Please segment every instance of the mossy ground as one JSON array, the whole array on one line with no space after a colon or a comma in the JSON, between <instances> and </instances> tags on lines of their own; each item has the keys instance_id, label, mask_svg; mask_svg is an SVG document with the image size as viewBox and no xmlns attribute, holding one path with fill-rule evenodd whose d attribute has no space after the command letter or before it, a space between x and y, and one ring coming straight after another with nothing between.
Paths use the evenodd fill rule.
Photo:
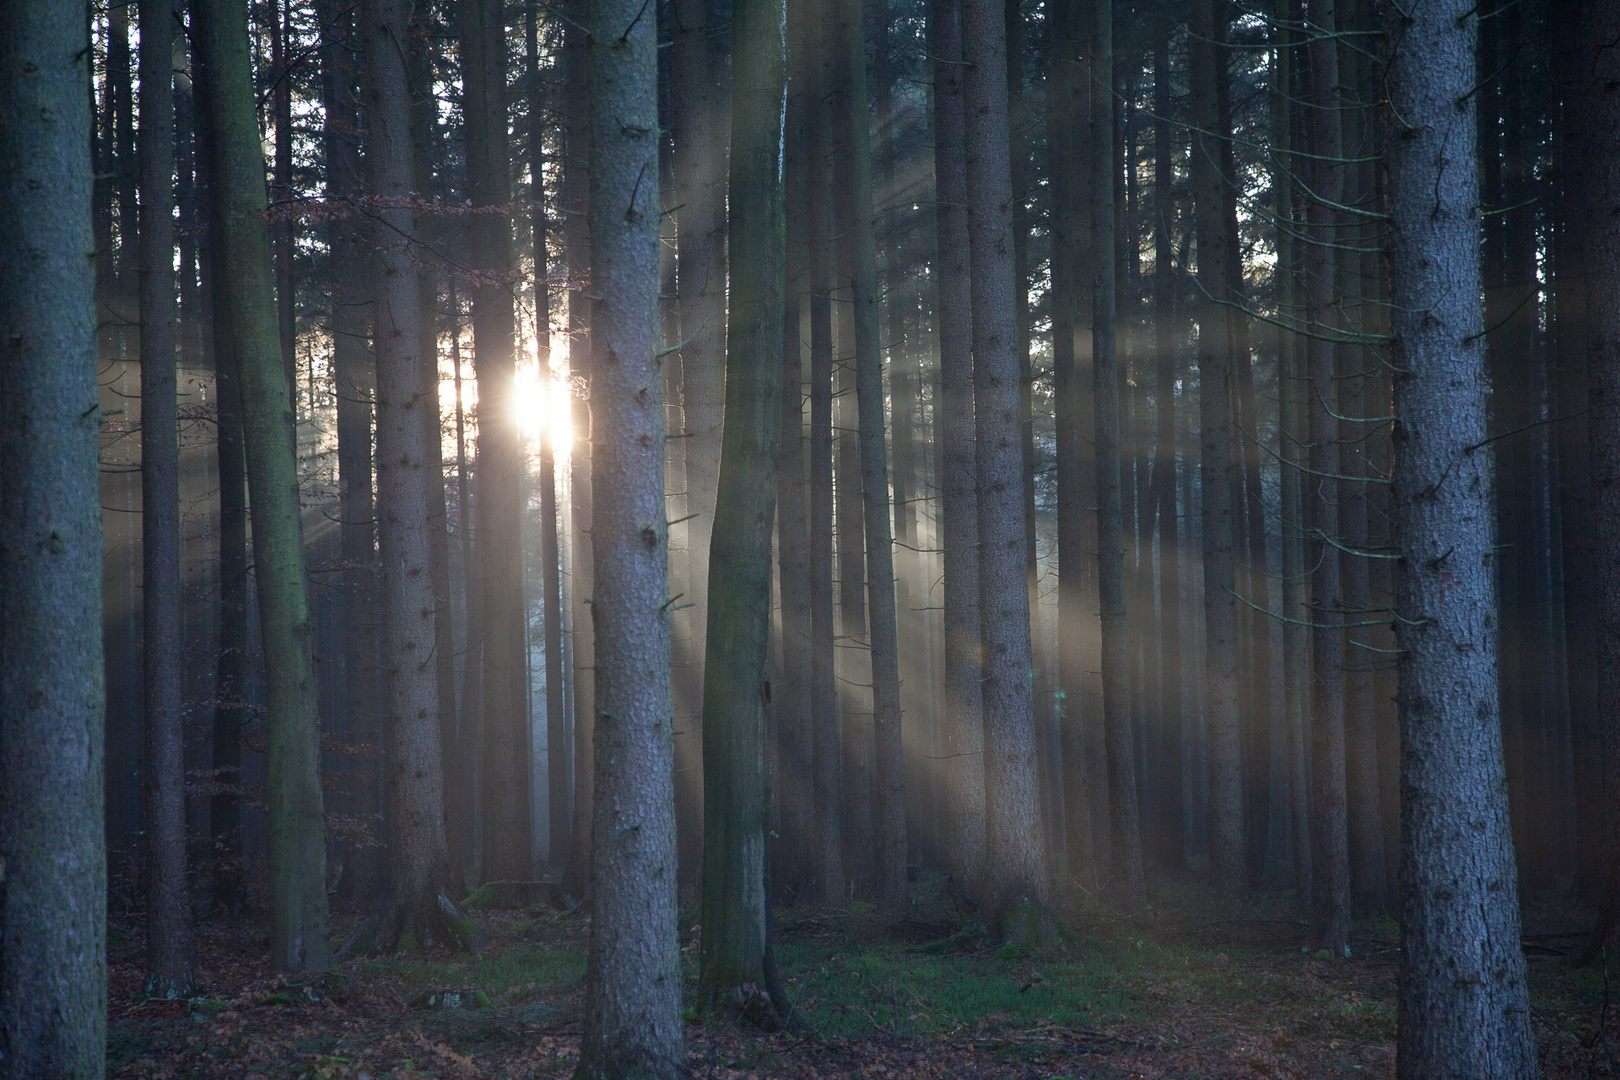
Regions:
<instances>
[{"instance_id":1,"label":"mossy ground","mask_svg":"<svg viewBox=\"0 0 1620 1080\"><path fill-rule=\"evenodd\" d=\"M912 922L886 926L861 906L839 912L778 908L775 948L799 1030L772 1035L688 1016L694 1077L896 1078L901 1077L1087 1078L1392 1077L1395 1027L1396 927L1388 921L1360 926L1356 952L1350 960L1321 959L1299 952L1300 928L1287 893L1264 894L1239 910L1213 902L1190 877L1156 881L1154 908L1127 916L1092 901L1063 909L1064 932L1031 946L999 946L922 886ZM580 1030L587 919L534 909L473 915L489 942L474 955L431 951L354 959L329 978L289 982L270 975L263 963L262 927L207 925L202 933L204 997L184 1002L142 1001L138 922L114 948L109 1075L136 1077L283 1077L314 1080L408 1077L564 1077L572 1072ZM1551 946L1532 950L1530 971L1547 1076L1620 1076L1620 962L1572 973ZM688 989L696 988L696 927L686 924L683 952ZM434 991L449 989L476 1007L424 1008Z\"/></svg>"}]
</instances>

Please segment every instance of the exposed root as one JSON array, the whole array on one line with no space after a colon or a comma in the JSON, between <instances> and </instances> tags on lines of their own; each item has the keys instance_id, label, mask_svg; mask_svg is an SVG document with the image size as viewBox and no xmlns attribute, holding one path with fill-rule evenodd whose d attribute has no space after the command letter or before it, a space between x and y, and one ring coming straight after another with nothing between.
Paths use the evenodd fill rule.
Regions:
<instances>
[{"instance_id":1,"label":"exposed root","mask_svg":"<svg viewBox=\"0 0 1620 1080\"><path fill-rule=\"evenodd\" d=\"M412 952L435 947L444 947L459 951L472 951L483 945L483 936L476 923L464 913L442 888L430 894L409 899L391 894L362 923L337 952L336 959L343 960L364 952Z\"/></svg>"}]
</instances>

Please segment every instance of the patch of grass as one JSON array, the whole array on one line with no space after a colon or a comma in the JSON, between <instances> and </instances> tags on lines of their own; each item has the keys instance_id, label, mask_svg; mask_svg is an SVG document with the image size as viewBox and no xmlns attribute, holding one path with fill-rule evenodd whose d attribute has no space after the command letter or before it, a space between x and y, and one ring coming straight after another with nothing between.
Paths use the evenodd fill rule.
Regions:
<instances>
[{"instance_id":1,"label":"patch of grass","mask_svg":"<svg viewBox=\"0 0 1620 1080\"><path fill-rule=\"evenodd\" d=\"M425 958L419 955L397 955L369 960L364 967L368 974L385 974L400 980L411 993L442 987L476 986L497 1000L522 987L531 998L541 989L569 990L583 978L585 967L585 950L579 947L524 943L500 947L448 958Z\"/></svg>"}]
</instances>

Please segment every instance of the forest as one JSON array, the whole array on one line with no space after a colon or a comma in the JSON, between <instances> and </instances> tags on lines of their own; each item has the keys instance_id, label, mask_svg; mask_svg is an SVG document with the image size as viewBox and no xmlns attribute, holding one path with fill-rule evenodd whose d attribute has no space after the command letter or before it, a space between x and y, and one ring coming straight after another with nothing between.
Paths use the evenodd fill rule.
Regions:
<instances>
[{"instance_id":1,"label":"forest","mask_svg":"<svg viewBox=\"0 0 1620 1080\"><path fill-rule=\"evenodd\" d=\"M1577 0L3 0L0 25L0 1078L1006 1078L1381 1077L1492 1080L1620 1075L1620 600L1620 3Z\"/></svg>"}]
</instances>

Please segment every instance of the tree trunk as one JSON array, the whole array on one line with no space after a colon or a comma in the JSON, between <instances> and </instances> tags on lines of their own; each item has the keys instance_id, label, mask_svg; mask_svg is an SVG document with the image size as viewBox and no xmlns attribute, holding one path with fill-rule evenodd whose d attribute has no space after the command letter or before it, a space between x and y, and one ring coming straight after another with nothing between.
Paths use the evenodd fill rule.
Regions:
<instances>
[{"instance_id":1,"label":"tree trunk","mask_svg":"<svg viewBox=\"0 0 1620 1080\"><path fill-rule=\"evenodd\" d=\"M464 840L470 833L471 802L458 780L463 720L457 707L454 666L456 651L452 610L448 518L443 453L443 416L440 397L438 275L430 259L418 269L420 408L416 409L424 436L423 468L427 477L427 519L431 558L431 585L434 608L434 664L445 808L445 821L454 895L464 889L464 867L469 846ZM433 153L440 137L436 124L437 100L433 90L433 69L437 51L428 12L414 5L410 10L412 47L407 52L407 68L413 187L422 198L432 198L434 191ZM419 241L431 250L441 237L433 217L424 215L415 223Z\"/></svg>"},{"instance_id":2,"label":"tree trunk","mask_svg":"<svg viewBox=\"0 0 1620 1080\"><path fill-rule=\"evenodd\" d=\"M573 445L570 457L570 487L573 502L570 544L574 698L573 784L573 830L563 888L572 897L584 899L590 896L594 810L595 650L591 604L595 579L591 540L592 504L592 449L591 418L588 400L576 392L572 410ZM592 304L584 289L591 267L589 200L590 155L588 123L590 117L588 32L584 26L586 0L570 0L564 35L563 57L566 161L564 170L565 256L570 286L568 300L570 378L578 388L589 379Z\"/></svg>"},{"instance_id":3,"label":"tree trunk","mask_svg":"<svg viewBox=\"0 0 1620 1080\"><path fill-rule=\"evenodd\" d=\"M140 231L141 365L141 438L145 713L147 732L145 831L147 838L147 967L145 993L160 998L186 997L193 991L195 975L186 851L181 554L174 271L173 4L164 0L145 0L141 7L141 227Z\"/></svg>"},{"instance_id":4,"label":"tree trunk","mask_svg":"<svg viewBox=\"0 0 1620 1080\"><path fill-rule=\"evenodd\" d=\"M855 381L861 493L863 502L864 576L872 681L872 839L875 858L875 896L880 917L898 921L909 912L906 825L893 550L890 522L889 484L876 258L871 186L872 164L864 40L860 8L853 0L841 0L840 39L835 45L844 70L845 126L841 134L846 148L848 189L842 194L849 207Z\"/></svg>"},{"instance_id":5,"label":"tree trunk","mask_svg":"<svg viewBox=\"0 0 1620 1080\"><path fill-rule=\"evenodd\" d=\"M772 542L782 430L782 329L785 258L782 143L786 82L783 0L746 0L736 7L734 67L729 178L732 285L726 351L724 437L709 560L709 601L703 706L705 813L701 995L708 1003L747 1008L766 980L767 918L765 825L768 814L766 709L771 697L768 666L771 613Z\"/></svg>"},{"instance_id":6,"label":"tree trunk","mask_svg":"<svg viewBox=\"0 0 1620 1080\"><path fill-rule=\"evenodd\" d=\"M1156 853L1160 863L1177 871L1185 866L1185 826L1183 806L1182 733L1183 715L1180 582L1181 549L1176 496L1176 379L1175 272L1173 264L1174 178L1170 115L1171 101L1169 43L1165 39L1155 49L1154 161L1155 255L1154 284L1156 431L1154 481L1158 503L1160 596L1160 733L1157 745L1158 764L1154 798L1158 820Z\"/></svg>"},{"instance_id":7,"label":"tree trunk","mask_svg":"<svg viewBox=\"0 0 1620 1080\"><path fill-rule=\"evenodd\" d=\"M1190 52L1193 135L1191 174L1198 243L1197 270L1200 295L1197 356L1200 382L1200 464L1205 650L1205 715L1208 735L1210 883L1223 894L1239 894L1246 885L1238 703L1239 677L1234 557L1236 526L1230 481L1236 463L1231 444L1232 372L1228 344L1226 225L1223 218L1224 182L1219 169L1217 64L1225 61L1219 48L1213 0L1192 0Z\"/></svg>"},{"instance_id":8,"label":"tree trunk","mask_svg":"<svg viewBox=\"0 0 1620 1080\"><path fill-rule=\"evenodd\" d=\"M1294 331L1278 326L1280 508L1284 723L1287 743L1294 900L1302 909L1311 893L1309 782L1305 729L1309 697L1306 615L1300 588L1304 566L1300 457L1305 442L1300 405L1302 341ZM1294 204L1293 109L1296 84L1294 58L1297 47L1289 30L1279 28L1274 63L1274 185L1278 225L1277 248L1277 308L1286 327L1300 321L1300 283L1298 273L1298 226ZM1298 0L1278 0L1277 17L1282 24L1297 16Z\"/></svg>"},{"instance_id":9,"label":"tree trunk","mask_svg":"<svg viewBox=\"0 0 1620 1080\"><path fill-rule=\"evenodd\" d=\"M290 200L293 196L292 177L292 127L291 112L292 84L287 65L287 38L291 5L289 0L271 0L265 13L270 35L271 55L270 73L273 83L270 95L274 135L270 197L272 201ZM295 243L293 222L290 216L278 215L270 227L274 254L278 334L281 358L289 391L289 405L296 421L297 405L296 336L296 304L293 260Z\"/></svg>"},{"instance_id":10,"label":"tree trunk","mask_svg":"<svg viewBox=\"0 0 1620 1080\"><path fill-rule=\"evenodd\" d=\"M1057 483L1058 603L1058 690L1062 716L1060 737L1064 794L1065 881L1093 887L1097 874L1087 766L1086 726L1094 719L1084 703L1093 676L1085 661L1094 631L1094 609L1085 604L1087 582L1096 571L1084 542L1084 521L1095 500L1087 495L1096 479L1083 470L1084 417L1081 364L1076 352L1083 352L1089 365L1090 341L1079 338L1091 301L1080 287L1081 257L1089 244L1090 224L1085 207L1091 185L1080 151L1086 140L1076 136L1087 131L1089 69L1085 66L1086 14L1079 3L1070 0L1053 13L1056 59L1050 79L1048 131L1053 207L1052 250L1052 341Z\"/></svg>"},{"instance_id":11,"label":"tree trunk","mask_svg":"<svg viewBox=\"0 0 1620 1080\"><path fill-rule=\"evenodd\" d=\"M1478 453L1486 438L1485 368L1483 363L1475 109L1468 92L1476 85L1474 11L1464 0L1419 7L1394 28L1388 87L1397 124L1389 149L1395 436L1393 507L1398 564L1396 618L1401 653L1403 910L1397 1075L1403 1078L1450 1076L1529 1078L1540 1074L1528 1004L1498 718L1492 580L1490 455Z\"/></svg>"},{"instance_id":12,"label":"tree trunk","mask_svg":"<svg viewBox=\"0 0 1620 1080\"><path fill-rule=\"evenodd\" d=\"M985 777L979 572L978 489L974 424L970 257L967 223L961 0L931 0L934 101L937 264L939 268L935 309L955 317L938 319L940 382L938 403L942 466L940 480L943 559L945 699L940 753L945 776L943 849L956 894L978 904L988 900L984 881L986 850Z\"/></svg>"},{"instance_id":13,"label":"tree trunk","mask_svg":"<svg viewBox=\"0 0 1620 1080\"><path fill-rule=\"evenodd\" d=\"M842 837L843 763L836 704L837 697L833 592L833 541L832 402L833 346L831 308L834 257L832 236L831 169L825 151L835 131L832 110L826 99L830 86L826 65L829 15L818 7L809 19L810 111L808 146L809 270L811 353L810 514L808 568L811 614L811 715L814 769L813 860L817 902L826 907L841 907L847 899Z\"/></svg>"},{"instance_id":14,"label":"tree trunk","mask_svg":"<svg viewBox=\"0 0 1620 1080\"><path fill-rule=\"evenodd\" d=\"M1095 414L1098 536L1098 584L1100 597L1104 728L1108 751L1108 778L1112 832L1112 874L1121 902L1134 911L1146 906L1142 862L1133 739L1131 734L1121 482L1119 388L1121 380L1116 351L1116 269L1114 125L1110 98L1092 112L1091 163L1093 169L1092 262L1093 409ZM1097 86L1113 86L1113 29L1112 0L1093 0L1092 76Z\"/></svg>"},{"instance_id":15,"label":"tree trunk","mask_svg":"<svg viewBox=\"0 0 1620 1080\"><path fill-rule=\"evenodd\" d=\"M543 646L545 686L549 871L560 875L566 869L571 830L562 642L561 569L555 459L555 433L548 418L537 442L536 482L540 498L538 525L541 545ZM544 184L544 127L539 121L544 100L540 50L539 0L529 0L527 49L530 102L529 161L533 210L531 221L534 268L538 383L548 404L553 384L548 232Z\"/></svg>"},{"instance_id":16,"label":"tree trunk","mask_svg":"<svg viewBox=\"0 0 1620 1080\"><path fill-rule=\"evenodd\" d=\"M592 923L586 983L586 1026L575 1076L583 1080L626 1077L674 1079L685 1074L677 928L672 716L662 380L658 367L659 332L658 219L657 164L656 21L637 0L589 0L585 24L592 28L589 46L591 260L594 303L591 332L591 410L593 445L593 511L591 537L596 575L591 607L596 632L595 843L592 853Z\"/></svg>"},{"instance_id":17,"label":"tree trunk","mask_svg":"<svg viewBox=\"0 0 1620 1080\"><path fill-rule=\"evenodd\" d=\"M328 223L330 316L337 433L340 547L343 570L340 625L343 636L343 735L358 743L382 744L383 734L378 723L378 649L372 473L372 415L375 381L368 348L370 309L360 251L363 218L349 212ZM362 179L358 140L357 59L350 40L354 30L354 12L339 9L340 0L329 0L321 13L328 26L323 48L325 193L332 201L349 200L360 193ZM356 841L345 845L340 891L350 898L367 896L380 887L376 845ZM345 801L348 812L368 818L382 813L377 771L371 759L360 758ZM231 344L220 340L217 352L228 362ZM221 455L222 485L226 473Z\"/></svg>"},{"instance_id":18,"label":"tree trunk","mask_svg":"<svg viewBox=\"0 0 1620 1080\"><path fill-rule=\"evenodd\" d=\"M996 0L964 0L960 13L966 66L963 85L971 297L973 377L977 458L981 635L984 658L984 740L986 761L988 910L995 933L1015 940L1036 929L1028 923L1046 919L1050 888L1039 818L1031 677L1030 617L1023 512L1016 308L1012 243L1004 16ZM1036 914L1026 919L1022 912L1031 906Z\"/></svg>"},{"instance_id":19,"label":"tree trunk","mask_svg":"<svg viewBox=\"0 0 1620 1080\"><path fill-rule=\"evenodd\" d=\"M689 687L677 687L677 701L688 701L677 738L678 772L677 806L682 882L696 884L702 875L705 823L701 702L709 589L708 565L719 475L726 374L726 126L728 107L722 20L712 0L676 0L669 11L672 28L670 103L678 255L677 284L686 473L687 603L692 603L689 652L696 659Z\"/></svg>"},{"instance_id":20,"label":"tree trunk","mask_svg":"<svg viewBox=\"0 0 1620 1080\"><path fill-rule=\"evenodd\" d=\"M1309 46L1315 196L1308 207L1309 243L1306 253L1307 321L1312 333L1306 344L1308 387L1307 421L1309 482L1307 559L1310 566L1312 650L1312 894L1310 935L1313 947L1348 956L1351 928L1351 905L1345 771L1344 650L1340 594L1340 485L1339 429L1335 416L1337 398L1336 339L1345 336L1345 325L1339 320L1335 245L1341 242L1336 206L1341 202L1344 186L1335 10L1333 0L1308 0L1308 20L1316 34Z\"/></svg>"},{"instance_id":21,"label":"tree trunk","mask_svg":"<svg viewBox=\"0 0 1620 1080\"><path fill-rule=\"evenodd\" d=\"M324 820L319 773L319 734L293 429L276 321L272 255L265 212L266 193L243 10L235 5L199 3L194 10L208 81L207 107L223 301L238 359L247 471L254 509L254 562L266 666L269 791L269 862L272 968L287 972L320 971L329 967Z\"/></svg>"},{"instance_id":22,"label":"tree trunk","mask_svg":"<svg viewBox=\"0 0 1620 1080\"><path fill-rule=\"evenodd\" d=\"M780 457L777 488L777 533L781 607L781 668L774 694L777 754L772 801L783 819L782 836L770 870L771 883L780 896L785 891L803 896L811 877L814 754L812 750L810 656L812 645L806 463L803 427L802 307L810 280L808 195L810 82L806 42L806 15L799 4L788 10L788 93L784 131L785 287L783 303Z\"/></svg>"},{"instance_id":23,"label":"tree trunk","mask_svg":"<svg viewBox=\"0 0 1620 1080\"><path fill-rule=\"evenodd\" d=\"M0 214L7 240L0 248L0 308L6 312L7 347L0 357L0 579L0 785L6 811L0 818L0 845L6 853L4 954L0 959L0 1020L8 1076L101 1077L106 1037L106 874L103 803L102 533L98 473L99 426L94 301L91 134L88 22L84 8L35 0L0 7L0 105L8 119L0 133Z\"/></svg>"},{"instance_id":24,"label":"tree trunk","mask_svg":"<svg viewBox=\"0 0 1620 1080\"><path fill-rule=\"evenodd\" d=\"M482 634L483 669L482 874L483 880L524 880L530 876L529 745L522 580L521 487L524 453L514 405L514 320L512 292L504 283L486 281L473 286L474 366L478 377L478 555L483 573ZM503 206L510 200L504 9L494 0L461 5L469 193L474 206ZM474 267L496 275L505 274L512 266L511 231L505 214L476 214L469 220L469 239Z\"/></svg>"},{"instance_id":25,"label":"tree trunk","mask_svg":"<svg viewBox=\"0 0 1620 1080\"><path fill-rule=\"evenodd\" d=\"M456 910L444 819L444 793L435 644L430 497L432 485L425 462L428 430L422 419L421 314L411 200L413 184L406 60L410 27L399 0L366 0L361 9L366 133L366 176L369 193L379 201L371 240L375 258L374 338L377 370L378 533L386 600L384 633L388 711L387 767L389 884L374 914L343 947L345 954L366 944L385 950L449 945L469 948L475 943L476 929Z\"/></svg>"}]
</instances>

